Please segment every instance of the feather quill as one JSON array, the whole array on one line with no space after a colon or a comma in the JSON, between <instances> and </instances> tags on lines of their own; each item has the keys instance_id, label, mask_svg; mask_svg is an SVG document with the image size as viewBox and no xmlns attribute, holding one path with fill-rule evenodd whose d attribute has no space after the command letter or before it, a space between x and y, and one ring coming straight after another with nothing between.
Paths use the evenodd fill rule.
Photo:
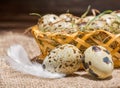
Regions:
<instances>
[{"instance_id":1,"label":"feather quill","mask_svg":"<svg viewBox=\"0 0 120 88\"><path fill-rule=\"evenodd\" d=\"M47 78L61 78L65 76L65 74L57 73L53 73L46 71L48 70L43 69L42 64L40 64L36 62L32 63L28 57L28 55L25 50L21 45L15 45L11 46L9 49L8 47L7 53L8 57L6 59L8 63L9 63L12 68L18 71L29 74L40 77Z\"/></svg>"}]
</instances>

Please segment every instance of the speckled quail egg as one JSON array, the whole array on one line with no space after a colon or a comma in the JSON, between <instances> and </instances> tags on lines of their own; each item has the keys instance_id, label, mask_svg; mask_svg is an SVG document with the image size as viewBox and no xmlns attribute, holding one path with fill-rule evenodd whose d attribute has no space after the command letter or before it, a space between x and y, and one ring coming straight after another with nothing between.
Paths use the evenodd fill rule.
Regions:
<instances>
[{"instance_id":1,"label":"speckled quail egg","mask_svg":"<svg viewBox=\"0 0 120 88\"><path fill-rule=\"evenodd\" d=\"M66 13L62 14L59 16L60 18L65 20L67 22L72 22L73 18L73 15L69 13Z\"/></svg>"},{"instance_id":2,"label":"speckled quail egg","mask_svg":"<svg viewBox=\"0 0 120 88\"><path fill-rule=\"evenodd\" d=\"M84 18L81 18L81 22L80 20L79 23L76 24L78 25L80 30L82 31L89 21L90 21L96 16L88 16Z\"/></svg>"},{"instance_id":3,"label":"speckled quail egg","mask_svg":"<svg viewBox=\"0 0 120 88\"><path fill-rule=\"evenodd\" d=\"M114 11L110 14L115 15L116 15L120 17L120 10L116 10L118 11Z\"/></svg>"},{"instance_id":4,"label":"speckled quail egg","mask_svg":"<svg viewBox=\"0 0 120 88\"><path fill-rule=\"evenodd\" d=\"M106 26L106 22L104 21L97 20L93 22L88 26L89 29L94 30L101 29L108 30L108 27Z\"/></svg>"},{"instance_id":5,"label":"speckled quail egg","mask_svg":"<svg viewBox=\"0 0 120 88\"><path fill-rule=\"evenodd\" d=\"M73 45L69 44L63 44L65 45L61 45L55 48L50 52L48 56L47 55L43 62L43 64L42 64L44 69L49 71L52 72L62 73L67 74L71 74L76 71L80 68L80 63L82 63L82 58L81 60L82 55L79 49Z\"/></svg>"},{"instance_id":6,"label":"speckled quail egg","mask_svg":"<svg viewBox=\"0 0 120 88\"><path fill-rule=\"evenodd\" d=\"M65 20L65 22L68 22L77 23L81 20L80 17L75 16L69 13L66 13L62 14L59 16L60 18Z\"/></svg>"},{"instance_id":7,"label":"speckled quail egg","mask_svg":"<svg viewBox=\"0 0 120 88\"><path fill-rule=\"evenodd\" d=\"M45 24L54 23L60 20L58 16L54 14L47 14L42 17L41 18L40 20L39 18L39 23Z\"/></svg>"},{"instance_id":8,"label":"speckled quail egg","mask_svg":"<svg viewBox=\"0 0 120 88\"><path fill-rule=\"evenodd\" d=\"M52 25L57 22L61 20L57 15L52 14L49 14L45 15L38 20L38 25L40 30L43 31L49 31L51 29L51 25Z\"/></svg>"},{"instance_id":9,"label":"speckled quail egg","mask_svg":"<svg viewBox=\"0 0 120 88\"><path fill-rule=\"evenodd\" d=\"M101 16L99 20L105 21L107 24L107 25L111 26L112 23L116 21L116 17L110 14L106 14L102 16Z\"/></svg>"},{"instance_id":10,"label":"speckled quail egg","mask_svg":"<svg viewBox=\"0 0 120 88\"><path fill-rule=\"evenodd\" d=\"M112 73L114 67L111 54L109 53L110 52L103 47L101 46L92 46L87 49L86 50L84 53L83 60L82 59L83 65L86 71L94 77L101 79L104 79L109 77L113 74Z\"/></svg>"},{"instance_id":11,"label":"speckled quail egg","mask_svg":"<svg viewBox=\"0 0 120 88\"><path fill-rule=\"evenodd\" d=\"M113 15L115 18L116 16L116 21L118 22L118 26L120 22L120 10L116 10L118 11L114 11L110 14ZM117 29L118 29L118 28L117 27ZM120 28L120 27L119 27L119 28Z\"/></svg>"},{"instance_id":12,"label":"speckled quail egg","mask_svg":"<svg viewBox=\"0 0 120 88\"><path fill-rule=\"evenodd\" d=\"M60 32L73 33L77 31L77 25L70 23L72 22L67 22L64 21L60 22L59 22L51 26L53 27L52 30L54 32Z\"/></svg>"},{"instance_id":13,"label":"speckled quail egg","mask_svg":"<svg viewBox=\"0 0 120 88\"><path fill-rule=\"evenodd\" d=\"M87 32L94 30L103 29L109 31L109 27L107 25L106 27L106 22L104 21L97 20L95 21L94 21L90 24L88 26L87 23L83 23L79 24L80 29L82 30L82 28L86 27L86 30L83 31L89 31ZM87 25L87 27L85 26Z\"/></svg>"},{"instance_id":14,"label":"speckled quail egg","mask_svg":"<svg viewBox=\"0 0 120 88\"><path fill-rule=\"evenodd\" d=\"M92 20L92 19L96 17L94 16L87 16L81 20L83 21L81 22L88 22Z\"/></svg>"}]
</instances>

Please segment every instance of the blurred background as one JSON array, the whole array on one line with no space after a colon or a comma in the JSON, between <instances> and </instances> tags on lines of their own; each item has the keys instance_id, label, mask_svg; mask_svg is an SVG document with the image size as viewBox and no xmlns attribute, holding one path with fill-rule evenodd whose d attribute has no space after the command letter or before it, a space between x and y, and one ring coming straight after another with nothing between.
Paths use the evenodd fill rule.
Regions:
<instances>
[{"instance_id":1,"label":"blurred background","mask_svg":"<svg viewBox=\"0 0 120 88\"><path fill-rule=\"evenodd\" d=\"M90 6L91 4L91 8L94 8L100 10L101 12L105 10L119 10L120 8L120 0L0 0L0 30L9 30L18 31L22 31L31 26L36 24L38 19L38 17L36 16L30 16L29 13L38 13L42 15L44 15L50 13L58 14L65 13L68 9L69 11L69 12L75 15L80 16L85 12L89 4ZM91 14L90 12L89 14Z\"/></svg>"}]
</instances>

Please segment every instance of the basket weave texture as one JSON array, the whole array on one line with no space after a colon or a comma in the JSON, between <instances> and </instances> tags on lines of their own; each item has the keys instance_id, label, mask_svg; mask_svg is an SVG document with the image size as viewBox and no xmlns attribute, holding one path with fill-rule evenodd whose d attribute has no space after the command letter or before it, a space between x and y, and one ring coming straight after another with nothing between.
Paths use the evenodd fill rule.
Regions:
<instances>
[{"instance_id":1,"label":"basket weave texture","mask_svg":"<svg viewBox=\"0 0 120 88\"><path fill-rule=\"evenodd\" d=\"M36 25L32 27L32 31L31 31L34 37L37 42L42 53L39 57L43 60L49 53L49 52L57 46L59 45L66 44L70 44L74 45L82 51L83 54L85 50L89 47L93 45L99 45L104 47L109 50L112 55L114 64L115 67L119 67L120 65L120 34L116 34L116 35L107 31L103 30L99 30L87 32L83 32L79 31L72 34L62 33L55 33L47 32L43 32L39 30L37 25Z\"/></svg>"}]
</instances>

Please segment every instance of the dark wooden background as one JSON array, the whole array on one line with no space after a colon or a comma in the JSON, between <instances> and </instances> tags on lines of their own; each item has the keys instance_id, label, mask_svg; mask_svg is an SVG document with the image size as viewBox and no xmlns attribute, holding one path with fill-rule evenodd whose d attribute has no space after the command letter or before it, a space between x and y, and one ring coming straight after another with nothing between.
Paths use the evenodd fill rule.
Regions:
<instances>
[{"instance_id":1,"label":"dark wooden background","mask_svg":"<svg viewBox=\"0 0 120 88\"><path fill-rule=\"evenodd\" d=\"M0 0L0 30L13 30L18 31L26 29L28 27L33 25L37 23L38 16L31 16L28 14L33 12L36 13L40 13L42 15L49 13L60 14L66 12L68 10L73 14L79 16L83 13L84 13L88 6L89 5L91 5L92 8L95 8L101 11L108 10L119 10L120 8L120 0Z\"/></svg>"}]
</instances>

